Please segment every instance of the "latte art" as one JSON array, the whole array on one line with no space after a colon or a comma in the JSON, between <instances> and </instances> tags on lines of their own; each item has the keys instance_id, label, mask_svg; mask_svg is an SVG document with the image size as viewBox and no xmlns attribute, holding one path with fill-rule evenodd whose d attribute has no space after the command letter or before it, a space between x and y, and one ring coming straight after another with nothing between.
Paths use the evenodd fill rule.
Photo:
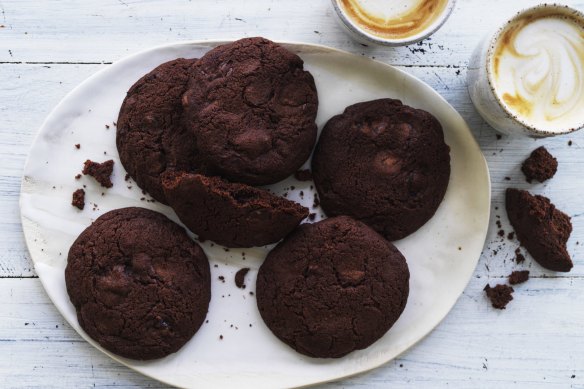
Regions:
<instances>
[{"instance_id":1,"label":"latte art","mask_svg":"<svg viewBox=\"0 0 584 389\"><path fill-rule=\"evenodd\" d=\"M558 132L580 127L584 121L584 28L580 21L565 14L533 13L524 16L512 22L503 32L497 42L491 60L492 83L498 97L510 112L529 125L545 131Z\"/></svg>"}]
</instances>

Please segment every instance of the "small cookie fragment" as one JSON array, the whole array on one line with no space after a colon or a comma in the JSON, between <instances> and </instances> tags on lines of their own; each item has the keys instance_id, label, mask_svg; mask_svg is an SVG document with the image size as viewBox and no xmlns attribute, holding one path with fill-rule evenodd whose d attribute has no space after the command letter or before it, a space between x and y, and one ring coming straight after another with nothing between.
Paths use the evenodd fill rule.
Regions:
<instances>
[{"instance_id":1,"label":"small cookie fragment","mask_svg":"<svg viewBox=\"0 0 584 389\"><path fill-rule=\"evenodd\" d=\"M242 268L236 273L235 278L235 283L237 287L241 289L245 289L246 287L245 281L245 277L249 271L251 269L249 268Z\"/></svg>"},{"instance_id":2,"label":"small cookie fragment","mask_svg":"<svg viewBox=\"0 0 584 389\"><path fill-rule=\"evenodd\" d=\"M82 173L85 175L89 175L93 177L102 186L108 188L112 188L113 184L110 177L113 172L114 161L110 160L100 163L94 162L90 160L86 160Z\"/></svg>"},{"instance_id":3,"label":"small cookie fragment","mask_svg":"<svg viewBox=\"0 0 584 389\"><path fill-rule=\"evenodd\" d=\"M512 293L515 292L513 288L507 285L499 284L492 288L487 284L484 289L494 308L499 309L505 309L507 304L513 299Z\"/></svg>"},{"instance_id":4,"label":"small cookie fragment","mask_svg":"<svg viewBox=\"0 0 584 389\"><path fill-rule=\"evenodd\" d=\"M83 210L85 205L85 191L82 189L78 189L74 192L73 193L72 198L72 202L71 204L81 210Z\"/></svg>"},{"instance_id":5,"label":"small cookie fragment","mask_svg":"<svg viewBox=\"0 0 584 389\"><path fill-rule=\"evenodd\" d=\"M527 182L531 183L534 179L540 182L543 182L553 177L557 171L558 165L557 159L551 155L545 147L541 146L533 151L527 159L523 163L521 169L525 175Z\"/></svg>"},{"instance_id":6,"label":"small cookie fragment","mask_svg":"<svg viewBox=\"0 0 584 389\"><path fill-rule=\"evenodd\" d=\"M540 265L550 270L562 272L569 272L573 266L566 244L572 231L572 224L569 216L557 209L548 198L538 195L532 195L527 191L510 188L506 190L506 209L510 221L520 242Z\"/></svg>"},{"instance_id":7,"label":"small cookie fragment","mask_svg":"<svg viewBox=\"0 0 584 389\"><path fill-rule=\"evenodd\" d=\"M526 270L524 271L513 271L509 276L509 283L512 285L520 284L526 282L529 278L529 276L530 272Z\"/></svg>"}]
</instances>

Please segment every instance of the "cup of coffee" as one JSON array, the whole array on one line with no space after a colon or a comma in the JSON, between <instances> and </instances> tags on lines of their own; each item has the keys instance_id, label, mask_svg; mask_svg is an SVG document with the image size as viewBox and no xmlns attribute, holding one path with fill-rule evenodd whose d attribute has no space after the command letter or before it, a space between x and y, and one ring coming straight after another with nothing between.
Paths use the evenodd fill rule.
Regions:
<instances>
[{"instance_id":1,"label":"cup of coffee","mask_svg":"<svg viewBox=\"0 0 584 389\"><path fill-rule=\"evenodd\" d=\"M340 23L357 41L364 43L372 43L390 46L401 46L415 43L424 39L439 29L447 19L454 8L455 0L332 0L333 7Z\"/></svg>"},{"instance_id":2,"label":"cup of coffee","mask_svg":"<svg viewBox=\"0 0 584 389\"><path fill-rule=\"evenodd\" d=\"M584 127L584 14L568 6L555 4L543 4L520 12L491 35L487 36L476 48L469 63L468 74L468 88L470 96L478 112L494 128L503 134L524 134L534 137L544 137L569 133Z\"/></svg>"}]
</instances>

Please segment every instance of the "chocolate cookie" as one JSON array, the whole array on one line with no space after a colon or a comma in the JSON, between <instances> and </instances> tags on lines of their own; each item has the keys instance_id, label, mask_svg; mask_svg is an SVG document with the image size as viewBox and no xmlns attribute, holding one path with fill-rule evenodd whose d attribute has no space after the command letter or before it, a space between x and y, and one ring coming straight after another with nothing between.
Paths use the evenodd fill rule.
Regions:
<instances>
[{"instance_id":1,"label":"chocolate cookie","mask_svg":"<svg viewBox=\"0 0 584 389\"><path fill-rule=\"evenodd\" d=\"M343 114L334 117L328 121L321 135L312 160L312 172L322 207L328 216L348 215L366 223L389 240L401 239L416 231L433 216L444 197L450 176L450 162L449 147L445 144L442 128L437 119L428 112L403 105L399 100L382 99L355 104L346 108Z\"/></svg>"},{"instance_id":2,"label":"chocolate cookie","mask_svg":"<svg viewBox=\"0 0 584 389\"><path fill-rule=\"evenodd\" d=\"M331 358L341 357L353 351L366 348L385 334L397 320L405 308L409 292L409 271L406 261L396 247L366 225L349 217L340 216L312 224L303 224L270 252L259 270L256 286L257 303L261 315L268 328L282 341L301 353L312 357Z\"/></svg>"},{"instance_id":3,"label":"chocolate cookie","mask_svg":"<svg viewBox=\"0 0 584 389\"><path fill-rule=\"evenodd\" d=\"M184 126L181 98L186 88L187 82L196 62L196 59L178 59L162 64L140 79L130 88L120 110L117 125L117 134L116 143L123 166L138 185L155 199L167 205L162 188L160 176L167 168L193 172L203 171L203 162L197 150L195 139L191 131Z\"/></svg>"},{"instance_id":4,"label":"chocolate cookie","mask_svg":"<svg viewBox=\"0 0 584 389\"><path fill-rule=\"evenodd\" d=\"M248 38L219 46L207 53L199 62L183 99L187 119L198 140L198 146L211 166L215 167L221 175L230 180L255 185L275 183L294 173L309 157L315 142L317 131L315 121L318 104L317 92L313 78L309 72L303 70L303 61L297 56L278 44L262 38Z\"/></svg>"},{"instance_id":5,"label":"chocolate cookie","mask_svg":"<svg viewBox=\"0 0 584 389\"><path fill-rule=\"evenodd\" d=\"M506 212L520 242L540 265L550 270L562 272L569 272L574 265L566 248L566 244L572 231L572 225L569 216L557 209L548 198L538 195L532 195L527 191L509 188L506 192Z\"/></svg>"},{"instance_id":6,"label":"chocolate cookie","mask_svg":"<svg viewBox=\"0 0 584 389\"><path fill-rule=\"evenodd\" d=\"M102 215L76 239L69 251L65 276L67 291L76 310L79 323L86 333L107 350L124 357L143 360L161 358L177 351L196 333L206 317L210 299L210 272L208 260L200 247L190 239L184 230L161 214L147 209L131 207L114 210Z\"/></svg>"},{"instance_id":7,"label":"chocolate cookie","mask_svg":"<svg viewBox=\"0 0 584 389\"><path fill-rule=\"evenodd\" d=\"M246 247L261 246L277 242L293 230L308 214L308 209L296 203L274 195L265 190L242 184L230 183L218 177L208 177L196 174L169 172L162 176L166 197L181 221L202 239L208 239L228 247Z\"/></svg>"}]
</instances>

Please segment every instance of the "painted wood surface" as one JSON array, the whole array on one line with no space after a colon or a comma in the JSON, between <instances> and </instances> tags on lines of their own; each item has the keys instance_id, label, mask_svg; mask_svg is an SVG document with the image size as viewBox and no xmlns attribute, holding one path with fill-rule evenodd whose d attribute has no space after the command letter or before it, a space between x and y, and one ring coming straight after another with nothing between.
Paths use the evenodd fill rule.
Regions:
<instances>
[{"instance_id":1,"label":"painted wood surface","mask_svg":"<svg viewBox=\"0 0 584 389\"><path fill-rule=\"evenodd\" d=\"M217 39L261 35L274 39L320 43L390 63L424 80L445 97L466 119L482 149L491 170L493 203L491 227L481 260L466 291L445 321L428 337L397 360L373 372L326 386L331 387L497 387L584 387L584 199L584 133L544 140L497 136L475 111L466 91L466 63L481 36L519 8L539 3L531 0L459 0L452 17L440 31L420 44L396 49L363 46L350 40L336 23L328 0L206 1L169 0L161 1L100 0L0 0L0 199L0 387L165 387L112 361L83 341L63 320L44 293L25 247L19 218L18 201L21 174L32 140L45 117L67 92L102 67L130 53L164 43L190 39ZM526 188L549 197L573 218L574 232L568 246L576 265L570 274L547 272L529 259L520 267L513 262L516 241L498 237L497 219L507 233L511 231L504 211L503 192L508 186ZM519 169L520 162L538 145L545 145L560 161L557 177L545 184L528 185ZM492 310L481 291L486 283L501 282L515 268L530 269L533 280L516 288L515 299L504 312ZM564 1L584 11L584 1Z\"/></svg>"}]
</instances>

